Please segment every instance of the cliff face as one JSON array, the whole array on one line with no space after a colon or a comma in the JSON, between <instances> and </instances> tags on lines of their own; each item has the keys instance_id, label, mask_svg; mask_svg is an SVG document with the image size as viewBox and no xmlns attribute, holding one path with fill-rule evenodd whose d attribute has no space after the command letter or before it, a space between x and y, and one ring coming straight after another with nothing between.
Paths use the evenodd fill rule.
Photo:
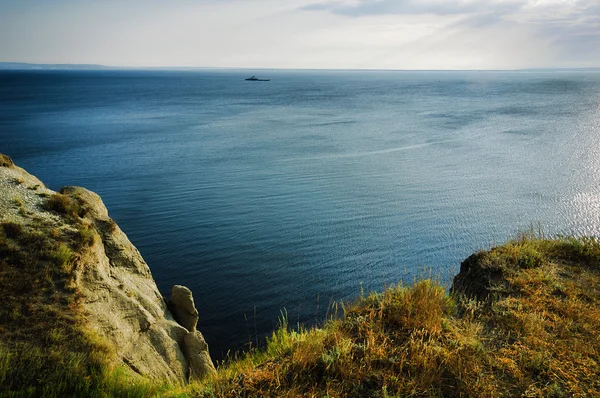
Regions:
<instances>
[{"instance_id":1,"label":"cliff face","mask_svg":"<svg viewBox=\"0 0 600 398\"><path fill-rule=\"evenodd\" d=\"M157 288L149 269L140 254L117 225L112 222L100 198L95 194L82 188L67 187L60 191L78 200L86 211L85 219L90 221L99 238L79 254L79 260L76 267L77 277L77 284L85 297L84 306L90 322L99 334L115 344L118 357L116 360L121 360L136 373L154 378L164 378L174 381L186 380L188 373L187 361L182 351L183 338L189 332L174 320Z\"/></svg>"},{"instance_id":2,"label":"cliff face","mask_svg":"<svg viewBox=\"0 0 600 398\"><path fill-rule=\"evenodd\" d=\"M147 378L163 380L175 383L186 383L190 376L200 378L215 372L206 344L200 332L196 331L197 310L195 314L194 328L187 323L189 330L176 321L159 291L148 266L138 251L119 227L110 218L107 210L99 196L83 188L75 187L65 187L58 193L48 189L37 179L13 164L9 157L0 154L0 222L51 236L58 238L75 236L81 242L67 259L69 287L79 295L78 303L88 325L111 349L108 359L113 365L124 365L134 373ZM172 304L175 311L181 306L195 309L190 290L186 302Z\"/></svg>"}]
</instances>

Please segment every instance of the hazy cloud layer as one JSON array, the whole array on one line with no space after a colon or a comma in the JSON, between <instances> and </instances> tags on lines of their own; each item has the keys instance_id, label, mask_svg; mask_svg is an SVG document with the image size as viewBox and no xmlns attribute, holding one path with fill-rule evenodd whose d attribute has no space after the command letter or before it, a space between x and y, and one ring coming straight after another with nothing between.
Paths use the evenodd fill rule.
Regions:
<instances>
[{"instance_id":1,"label":"hazy cloud layer","mask_svg":"<svg viewBox=\"0 0 600 398\"><path fill-rule=\"evenodd\" d=\"M235 67L434 69L475 69L600 66L600 0L423 0L333 0L178 0L174 1L144 0L97 1L89 0L0 0L0 61L63 63L88 63L136 66L212 66Z\"/></svg>"},{"instance_id":2,"label":"hazy cloud layer","mask_svg":"<svg viewBox=\"0 0 600 398\"><path fill-rule=\"evenodd\" d=\"M450 47L460 42L460 31L470 34L487 34L494 29L517 30L523 33L521 40L539 41L541 47L552 47L551 51L577 59L563 59L564 65L574 66L582 59L586 59L586 64L598 64L600 49L600 2L596 0L575 0L571 1L551 0L499 0L495 1L475 0L468 1L452 0L439 1L393 0L359 0L357 1L328 1L312 3L301 8L305 11L319 11L354 18L368 18L388 16L429 16L436 19L440 25L449 22L437 33L451 36L447 42ZM515 43L516 48L524 43ZM496 41L491 36L491 42ZM425 45L429 40L423 40Z\"/></svg>"},{"instance_id":3,"label":"hazy cloud layer","mask_svg":"<svg viewBox=\"0 0 600 398\"><path fill-rule=\"evenodd\" d=\"M355 16L399 14L427 14L444 15L465 14L479 12L502 11L502 12L519 9L522 2L514 1L472 1L468 2L462 1L428 1L394 0L364 0L355 2L339 1L328 1L310 4L301 8L305 10L324 10L342 15Z\"/></svg>"},{"instance_id":4,"label":"hazy cloud layer","mask_svg":"<svg viewBox=\"0 0 600 398\"><path fill-rule=\"evenodd\" d=\"M586 35L600 36L600 2L596 0L536 0L499 0L495 1L477 0L466 1L454 0L435 1L395 0L359 0L357 1L328 1L309 4L301 8L306 11L326 11L335 14L353 17L358 17L390 15L423 15L446 16L464 16L463 24L475 27L481 27L505 21L537 25L547 28L547 32L567 30L572 34L579 32Z\"/></svg>"}]
</instances>

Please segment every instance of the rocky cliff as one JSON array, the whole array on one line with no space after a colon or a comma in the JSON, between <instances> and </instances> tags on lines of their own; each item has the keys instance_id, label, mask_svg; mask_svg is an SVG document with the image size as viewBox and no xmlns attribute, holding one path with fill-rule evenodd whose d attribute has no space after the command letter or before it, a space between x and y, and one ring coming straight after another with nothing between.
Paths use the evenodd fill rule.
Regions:
<instances>
[{"instance_id":1,"label":"rocky cliff","mask_svg":"<svg viewBox=\"0 0 600 398\"><path fill-rule=\"evenodd\" d=\"M67 312L72 310L84 315L82 323L105 345L109 347L107 359L115 368L122 365L133 374L183 385L191 378L199 379L215 372L204 337L196 328L198 317L191 292L183 286L174 286L172 303L168 304L159 291L146 262L124 233L109 216L106 208L98 195L81 187L64 187L58 193L46 188L41 181L15 165L7 155L0 155L0 221L3 227L2 256L6 269L25 272L28 266L23 259L23 246L35 241L37 258L28 263L44 264L45 268L57 266L62 273L60 277L47 276L58 291L77 296L63 310ZM14 273L5 280L26 279L26 275ZM7 318L16 311L7 309ZM14 315L33 310L25 308ZM21 308L16 301L12 307ZM46 271L50 275L55 275L54 271ZM176 314L176 319L169 308Z\"/></svg>"}]
</instances>

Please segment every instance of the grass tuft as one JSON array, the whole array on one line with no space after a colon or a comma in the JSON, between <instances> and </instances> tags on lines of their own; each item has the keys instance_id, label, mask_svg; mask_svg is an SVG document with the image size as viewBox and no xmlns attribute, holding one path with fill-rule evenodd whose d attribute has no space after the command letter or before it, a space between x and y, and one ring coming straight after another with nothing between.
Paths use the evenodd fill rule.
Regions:
<instances>
[{"instance_id":1,"label":"grass tuft","mask_svg":"<svg viewBox=\"0 0 600 398\"><path fill-rule=\"evenodd\" d=\"M49 211L52 211L62 215L71 220L75 220L84 215L82 209L77 200L67 195L59 193L54 193L47 198L44 204L44 208Z\"/></svg>"},{"instance_id":2,"label":"grass tuft","mask_svg":"<svg viewBox=\"0 0 600 398\"><path fill-rule=\"evenodd\" d=\"M94 242L96 238L95 238L97 234L92 227L88 225L81 224L77 226L77 231L75 236L75 240L78 246L91 246Z\"/></svg>"},{"instance_id":3,"label":"grass tuft","mask_svg":"<svg viewBox=\"0 0 600 398\"><path fill-rule=\"evenodd\" d=\"M52 259L59 268L61 272L66 274L70 274L73 268L73 261L75 258L75 254L69 246L64 243L60 243L58 246L51 254Z\"/></svg>"}]
</instances>

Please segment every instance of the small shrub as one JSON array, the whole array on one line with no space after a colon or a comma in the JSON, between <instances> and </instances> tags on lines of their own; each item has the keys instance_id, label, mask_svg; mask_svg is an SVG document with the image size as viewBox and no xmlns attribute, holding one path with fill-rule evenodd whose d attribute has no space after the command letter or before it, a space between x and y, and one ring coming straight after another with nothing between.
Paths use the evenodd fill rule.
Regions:
<instances>
[{"instance_id":1,"label":"small shrub","mask_svg":"<svg viewBox=\"0 0 600 398\"><path fill-rule=\"evenodd\" d=\"M45 205L45 209L51 211L61 214L70 218L76 218L80 216L80 207L76 201L72 198L63 194L57 193L52 195L46 200Z\"/></svg>"},{"instance_id":2,"label":"small shrub","mask_svg":"<svg viewBox=\"0 0 600 398\"><path fill-rule=\"evenodd\" d=\"M117 225L112 219L108 219L110 220L106 223L108 224L107 232L111 233L115 231L117 229Z\"/></svg>"},{"instance_id":3,"label":"small shrub","mask_svg":"<svg viewBox=\"0 0 600 398\"><path fill-rule=\"evenodd\" d=\"M52 228L52 229L50 234L52 238L56 239L60 238L62 234L61 233L60 229L57 227Z\"/></svg>"}]
</instances>

